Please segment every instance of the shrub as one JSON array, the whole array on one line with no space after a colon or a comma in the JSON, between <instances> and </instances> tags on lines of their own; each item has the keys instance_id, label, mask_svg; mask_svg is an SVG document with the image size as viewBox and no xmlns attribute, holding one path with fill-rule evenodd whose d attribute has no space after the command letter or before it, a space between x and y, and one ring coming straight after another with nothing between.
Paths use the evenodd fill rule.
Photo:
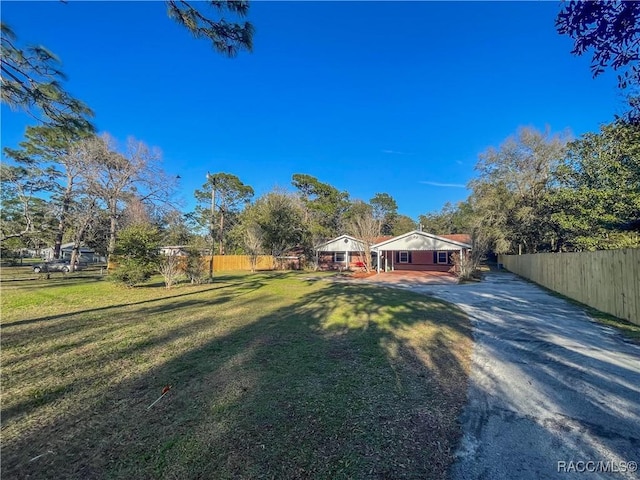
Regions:
<instances>
[{"instance_id":1,"label":"shrub","mask_svg":"<svg viewBox=\"0 0 640 480\"><path fill-rule=\"evenodd\" d=\"M110 278L119 283L125 284L126 286L131 287L141 284L150 278L154 272L154 268L150 267L132 259L119 259L117 268L110 274Z\"/></svg>"},{"instance_id":2,"label":"shrub","mask_svg":"<svg viewBox=\"0 0 640 480\"><path fill-rule=\"evenodd\" d=\"M190 249L185 263L185 274L192 284L203 284L207 278L208 272L202 255L199 249Z\"/></svg>"},{"instance_id":3,"label":"shrub","mask_svg":"<svg viewBox=\"0 0 640 480\"><path fill-rule=\"evenodd\" d=\"M115 253L117 266L111 275L114 280L131 287L139 284L147 280L158 270L159 248L159 234L157 229L149 224L136 224L123 229L120 233L116 243Z\"/></svg>"},{"instance_id":4,"label":"shrub","mask_svg":"<svg viewBox=\"0 0 640 480\"><path fill-rule=\"evenodd\" d=\"M181 257L174 255L165 256L160 260L158 269L164 279L166 288L170 289L182 271L181 261Z\"/></svg>"},{"instance_id":5,"label":"shrub","mask_svg":"<svg viewBox=\"0 0 640 480\"><path fill-rule=\"evenodd\" d=\"M480 278L480 273L478 267L480 262L470 253L461 256L458 252L451 255L451 256L454 267L449 271L457 275L459 281L466 281Z\"/></svg>"}]
</instances>

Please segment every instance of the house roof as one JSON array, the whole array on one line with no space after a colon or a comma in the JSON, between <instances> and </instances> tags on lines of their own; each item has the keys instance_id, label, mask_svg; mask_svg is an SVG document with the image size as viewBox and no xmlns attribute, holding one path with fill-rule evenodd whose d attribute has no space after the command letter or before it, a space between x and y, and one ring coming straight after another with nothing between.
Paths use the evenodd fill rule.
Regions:
<instances>
[{"instance_id":1,"label":"house roof","mask_svg":"<svg viewBox=\"0 0 640 480\"><path fill-rule=\"evenodd\" d=\"M388 235L385 236L381 236L374 239L373 244L377 244L391 239L395 237Z\"/></svg>"},{"instance_id":2,"label":"house roof","mask_svg":"<svg viewBox=\"0 0 640 480\"><path fill-rule=\"evenodd\" d=\"M332 252L336 251L341 252L360 252L364 250L364 242L349 235L342 235L316 246L315 250L319 252Z\"/></svg>"},{"instance_id":3,"label":"house roof","mask_svg":"<svg viewBox=\"0 0 640 480\"><path fill-rule=\"evenodd\" d=\"M381 250L404 250L408 251L427 250L458 250L462 248L471 248L471 244L461 242L441 236L435 235L420 231L415 230L376 244L372 246L372 249Z\"/></svg>"},{"instance_id":4,"label":"house roof","mask_svg":"<svg viewBox=\"0 0 640 480\"><path fill-rule=\"evenodd\" d=\"M68 243L61 244L60 250L67 250L69 251L73 249L74 243L70 242ZM79 249L80 252L89 253L94 253L95 250L89 247L83 246L82 245ZM48 247L44 249L41 250L44 251L53 251L55 247Z\"/></svg>"},{"instance_id":5,"label":"house roof","mask_svg":"<svg viewBox=\"0 0 640 480\"><path fill-rule=\"evenodd\" d=\"M443 238L444 238L458 242L463 243L470 245L472 245L472 240L471 235L467 234L448 234L446 235L438 235Z\"/></svg>"}]
</instances>

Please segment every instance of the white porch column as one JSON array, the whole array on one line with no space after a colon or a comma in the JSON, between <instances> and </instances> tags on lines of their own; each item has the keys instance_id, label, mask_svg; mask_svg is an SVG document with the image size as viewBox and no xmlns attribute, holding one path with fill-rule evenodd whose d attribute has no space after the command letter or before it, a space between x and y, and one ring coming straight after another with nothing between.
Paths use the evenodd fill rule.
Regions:
<instances>
[{"instance_id":1,"label":"white porch column","mask_svg":"<svg viewBox=\"0 0 640 480\"><path fill-rule=\"evenodd\" d=\"M349 252L347 251L345 251L345 270L348 270L349 264Z\"/></svg>"}]
</instances>

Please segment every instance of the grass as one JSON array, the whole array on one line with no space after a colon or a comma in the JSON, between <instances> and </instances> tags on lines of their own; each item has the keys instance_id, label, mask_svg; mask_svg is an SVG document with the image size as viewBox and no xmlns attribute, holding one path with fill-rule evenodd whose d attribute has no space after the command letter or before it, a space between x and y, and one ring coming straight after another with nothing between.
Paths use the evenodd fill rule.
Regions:
<instances>
[{"instance_id":1,"label":"grass","mask_svg":"<svg viewBox=\"0 0 640 480\"><path fill-rule=\"evenodd\" d=\"M316 275L301 273L219 274L214 284L163 289L160 278L137 289L125 289L84 272L44 279L2 270L2 465L5 478L233 478L248 479L445 478L461 431L457 419L465 401L471 344L470 325L465 315L453 305L405 291L319 280ZM149 410L165 385L173 386L167 395Z\"/></svg>"}]
</instances>

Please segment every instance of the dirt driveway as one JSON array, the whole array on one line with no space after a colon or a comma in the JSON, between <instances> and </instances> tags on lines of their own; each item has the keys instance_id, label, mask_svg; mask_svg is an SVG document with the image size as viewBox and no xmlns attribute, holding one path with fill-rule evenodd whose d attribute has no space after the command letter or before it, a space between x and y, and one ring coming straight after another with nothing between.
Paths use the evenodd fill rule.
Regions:
<instances>
[{"instance_id":1,"label":"dirt driveway","mask_svg":"<svg viewBox=\"0 0 640 480\"><path fill-rule=\"evenodd\" d=\"M464 435L451 476L455 479L489 479L596 478L625 479L640 478L635 468L640 460L640 346L629 343L618 333L593 321L577 307L509 273L490 273L482 283L462 285L435 285L406 281L394 285L435 296L456 304L469 314L473 324L475 341L468 404L462 418Z\"/></svg>"}]
</instances>

